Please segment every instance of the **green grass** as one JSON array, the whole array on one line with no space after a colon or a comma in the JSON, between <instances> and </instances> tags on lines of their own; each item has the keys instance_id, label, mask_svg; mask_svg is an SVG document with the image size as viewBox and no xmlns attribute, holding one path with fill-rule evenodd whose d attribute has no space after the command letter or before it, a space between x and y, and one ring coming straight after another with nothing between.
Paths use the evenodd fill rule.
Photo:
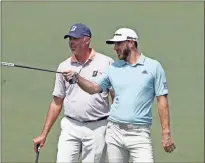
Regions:
<instances>
[{"instance_id":1,"label":"green grass","mask_svg":"<svg viewBox=\"0 0 205 163\"><path fill-rule=\"evenodd\" d=\"M203 2L91 2L2 2L2 60L26 65L33 66L55 70L60 62L67 58L70 54L67 43L68 42L62 38L72 23L81 22L87 24L91 29L93 33L92 45L96 50L117 59L113 47L105 44L105 40L113 35L113 32L118 28L124 26L133 28L138 31L140 38L140 49L145 55L159 60L166 70L169 88L169 99L171 110L171 124L173 137L176 142L177 148L175 152L171 154L166 154L161 147L160 138L160 125L156 106L156 102L153 106L153 119L152 135L156 160L158 162L203 162L204 146L204 107L203 103L204 97L203 92L204 74L203 70L204 62L204 54L203 47L204 43L203 32L204 27L203 10ZM35 158L33 147L32 139L39 134L42 128L51 98L54 84L55 74L15 68L2 68L2 85L1 89L2 93L2 120L2 162L33 162ZM59 128L59 123L62 116L62 113L49 135L45 147L41 150L40 161L45 162L54 162L56 157L57 143L60 129Z\"/></svg>"}]
</instances>

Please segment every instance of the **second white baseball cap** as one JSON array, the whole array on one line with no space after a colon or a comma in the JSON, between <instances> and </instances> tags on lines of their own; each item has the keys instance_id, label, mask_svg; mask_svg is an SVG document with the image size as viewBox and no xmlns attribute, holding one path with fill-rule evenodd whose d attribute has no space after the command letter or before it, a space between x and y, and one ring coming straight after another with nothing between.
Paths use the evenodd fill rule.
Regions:
<instances>
[{"instance_id":1,"label":"second white baseball cap","mask_svg":"<svg viewBox=\"0 0 205 163\"><path fill-rule=\"evenodd\" d=\"M129 40L133 40L137 42L139 42L139 38L135 31L129 28L121 28L117 30L114 35L113 38L106 41L107 44L114 44L116 42L124 41Z\"/></svg>"}]
</instances>

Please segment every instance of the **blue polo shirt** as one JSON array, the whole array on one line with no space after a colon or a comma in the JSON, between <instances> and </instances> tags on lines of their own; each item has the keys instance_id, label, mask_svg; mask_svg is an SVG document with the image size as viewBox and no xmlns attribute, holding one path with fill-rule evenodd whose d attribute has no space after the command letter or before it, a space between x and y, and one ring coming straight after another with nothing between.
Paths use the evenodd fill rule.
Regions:
<instances>
[{"instance_id":1,"label":"blue polo shirt","mask_svg":"<svg viewBox=\"0 0 205 163\"><path fill-rule=\"evenodd\" d=\"M136 124L152 124L152 113L151 108L154 98L157 96L168 94L168 91L166 79L165 72L163 68L160 63L156 60L146 57L142 53L137 63L133 65L129 64L123 60L116 61L110 66L104 74L96 78L95 82L100 86L103 91L111 87L112 87L115 93L115 98L113 103L111 106L109 116L109 120L115 122L119 123Z\"/></svg>"}]
</instances>

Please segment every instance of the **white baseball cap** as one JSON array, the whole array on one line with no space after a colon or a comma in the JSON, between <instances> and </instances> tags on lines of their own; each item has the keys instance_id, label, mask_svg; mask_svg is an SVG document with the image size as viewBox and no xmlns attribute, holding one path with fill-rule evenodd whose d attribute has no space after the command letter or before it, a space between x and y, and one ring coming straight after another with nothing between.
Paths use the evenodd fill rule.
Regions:
<instances>
[{"instance_id":1,"label":"white baseball cap","mask_svg":"<svg viewBox=\"0 0 205 163\"><path fill-rule=\"evenodd\" d=\"M117 42L129 40L133 40L137 42L139 42L139 38L135 31L129 28L121 28L117 30L114 35L113 38L106 41L107 44L114 44L114 42Z\"/></svg>"}]
</instances>

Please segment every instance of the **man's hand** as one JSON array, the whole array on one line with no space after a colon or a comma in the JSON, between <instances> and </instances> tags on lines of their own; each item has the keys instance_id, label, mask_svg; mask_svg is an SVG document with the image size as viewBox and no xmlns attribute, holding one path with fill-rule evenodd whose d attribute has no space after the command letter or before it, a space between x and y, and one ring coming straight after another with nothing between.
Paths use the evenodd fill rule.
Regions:
<instances>
[{"instance_id":1,"label":"man's hand","mask_svg":"<svg viewBox=\"0 0 205 163\"><path fill-rule=\"evenodd\" d=\"M39 144L41 149L44 145L46 141L46 136L41 135L33 139L34 145L34 151L37 152L38 151L37 147Z\"/></svg>"},{"instance_id":2,"label":"man's hand","mask_svg":"<svg viewBox=\"0 0 205 163\"><path fill-rule=\"evenodd\" d=\"M170 134L168 133L163 133L162 136L162 145L165 151L170 153L173 152L176 147L172 139Z\"/></svg>"},{"instance_id":3,"label":"man's hand","mask_svg":"<svg viewBox=\"0 0 205 163\"><path fill-rule=\"evenodd\" d=\"M102 91L99 85L94 82L88 80L80 76L77 72L71 70L67 70L62 73L66 81L67 81L71 84L73 84L77 83L80 88L86 92L90 94L93 94L98 93Z\"/></svg>"},{"instance_id":4,"label":"man's hand","mask_svg":"<svg viewBox=\"0 0 205 163\"><path fill-rule=\"evenodd\" d=\"M157 96L158 111L160 119L162 130L162 145L165 151L170 153L176 148L174 143L171 137L170 123L169 108L168 100L167 95Z\"/></svg>"},{"instance_id":5,"label":"man's hand","mask_svg":"<svg viewBox=\"0 0 205 163\"><path fill-rule=\"evenodd\" d=\"M54 96L49 108L47 115L45 125L44 123L44 127L40 135L40 136L37 137L33 139L34 145L34 151L37 152L37 147L39 144L41 149L44 145L46 141L47 136L51 128L55 122L62 109L63 101L65 99Z\"/></svg>"},{"instance_id":6,"label":"man's hand","mask_svg":"<svg viewBox=\"0 0 205 163\"><path fill-rule=\"evenodd\" d=\"M75 71L69 70L67 70L62 73L66 81L68 82L72 80L74 75L77 74Z\"/></svg>"}]
</instances>

